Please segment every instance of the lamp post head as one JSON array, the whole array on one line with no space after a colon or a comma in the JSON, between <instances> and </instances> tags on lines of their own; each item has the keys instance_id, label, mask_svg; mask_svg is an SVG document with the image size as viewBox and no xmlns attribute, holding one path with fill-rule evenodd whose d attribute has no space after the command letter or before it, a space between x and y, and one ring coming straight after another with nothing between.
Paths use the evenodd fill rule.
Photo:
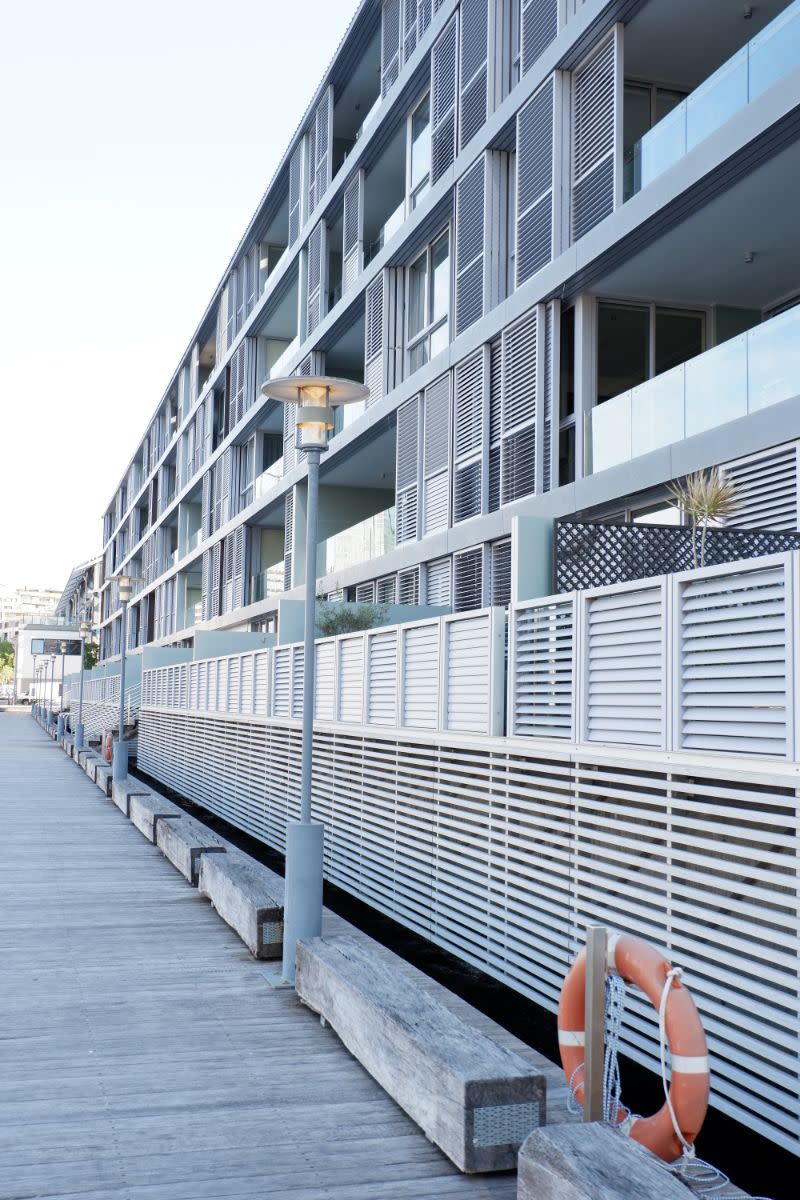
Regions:
<instances>
[{"instance_id":1,"label":"lamp post head","mask_svg":"<svg viewBox=\"0 0 800 1200\"><path fill-rule=\"evenodd\" d=\"M327 447L329 435L334 426L333 407L368 399L369 389L361 384L333 377L295 375L276 379L268 379L261 387L262 394L283 403L296 405L298 409L296 424L296 448L303 451L312 450L324 451Z\"/></svg>"},{"instance_id":2,"label":"lamp post head","mask_svg":"<svg viewBox=\"0 0 800 1200\"><path fill-rule=\"evenodd\" d=\"M89 622L83 619L80 623L80 632L81 636L84 640L90 636L91 630L91 626Z\"/></svg>"},{"instance_id":3,"label":"lamp post head","mask_svg":"<svg viewBox=\"0 0 800 1200\"><path fill-rule=\"evenodd\" d=\"M117 581L119 601L122 605L126 604L130 601L134 584L139 582L137 578L127 575L119 575L115 577Z\"/></svg>"},{"instance_id":4,"label":"lamp post head","mask_svg":"<svg viewBox=\"0 0 800 1200\"><path fill-rule=\"evenodd\" d=\"M61 654L64 655L66 654L68 648L68 644L65 640L61 640L60 646Z\"/></svg>"}]
</instances>

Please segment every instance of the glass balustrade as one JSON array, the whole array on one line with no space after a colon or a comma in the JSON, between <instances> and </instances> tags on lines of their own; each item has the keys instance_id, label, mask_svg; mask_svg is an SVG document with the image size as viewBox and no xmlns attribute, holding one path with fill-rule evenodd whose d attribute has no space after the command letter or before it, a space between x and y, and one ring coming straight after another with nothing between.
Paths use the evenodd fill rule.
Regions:
<instances>
[{"instance_id":1,"label":"glass balustrade","mask_svg":"<svg viewBox=\"0 0 800 1200\"><path fill-rule=\"evenodd\" d=\"M319 543L317 563L319 577L359 564L389 552L395 548L395 507L391 507Z\"/></svg>"},{"instance_id":2,"label":"glass balustrade","mask_svg":"<svg viewBox=\"0 0 800 1200\"><path fill-rule=\"evenodd\" d=\"M250 584L249 603L257 603L284 591L284 562L281 561L266 568L260 572L250 577Z\"/></svg>"},{"instance_id":3,"label":"glass balustrade","mask_svg":"<svg viewBox=\"0 0 800 1200\"><path fill-rule=\"evenodd\" d=\"M800 391L800 305L592 409L591 420L592 472L600 471L799 395Z\"/></svg>"},{"instance_id":4,"label":"glass balustrade","mask_svg":"<svg viewBox=\"0 0 800 1200\"><path fill-rule=\"evenodd\" d=\"M635 144L633 152L633 192L638 191L659 176L687 153L794 68L800 65L800 0L794 2L698 87Z\"/></svg>"},{"instance_id":5,"label":"glass balustrade","mask_svg":"<svg viewBox=\"0 0 800 1200\"><path fill-rule=\"evenodd\" d=\"M284 461L282 456L254 480L253 499L257 500L265 495L282 480L284 472Z\"/></svg>"}]
</instances>

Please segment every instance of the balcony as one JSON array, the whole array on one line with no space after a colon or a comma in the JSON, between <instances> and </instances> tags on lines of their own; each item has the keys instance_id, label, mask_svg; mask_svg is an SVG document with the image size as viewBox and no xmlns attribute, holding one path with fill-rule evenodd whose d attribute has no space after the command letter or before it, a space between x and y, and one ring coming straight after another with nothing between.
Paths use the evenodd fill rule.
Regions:
<instances>
[{"instance_id":1,"label":"balcony","mask_svg":"<svg viewBox=\"0 0 800 1200\"><path fill-rule=\"evenodd\" d=\"M800 0L795 1L708 78L636 143L633 150L633 193L645 187L779 80L800 64Z\"/></svg>"},{"instance_id":2,"label":"balcony","mask_svg":"<svg viewBox=\"0 0 800 1200\"><path fill-rule=\"evenodd\" d=\"M390 552L395 548L395 506L377 514L336 534L319 544L317 562L318 576L322 576L354 566Z\"/></svg>"},{"instance_id":3,"label":"balcony","mask_svg":"<svg viewBox=\"0 0 800 1200\"><path fill-rule=\"evenodd\" d=\"M268 567L257 574L250 577L250 586L249 603L257 603L284 591L284 562L281 561Z\"/></svg>"},{"instance_id":4,"label":"balcony","mask_svg":"<svg viewBox=\"0 0 800 1200\"><path fill-rule=\"evenodd\" d=\"M591 446L593 474L794 397L800 390L800 305L594 408L591 415Z\"/></svg>"},{"instance_id":5,"label":"balcony","mask_svg":"<svg viewBox=\"0 0 800 1200\"><path fill-rule=\"evenodd\" d=\"M253 500L258 500L266 495L282 480L284 472L284 460L282 455L266 470L255 478L253 490Z\"/></svg>"}]
</instances>

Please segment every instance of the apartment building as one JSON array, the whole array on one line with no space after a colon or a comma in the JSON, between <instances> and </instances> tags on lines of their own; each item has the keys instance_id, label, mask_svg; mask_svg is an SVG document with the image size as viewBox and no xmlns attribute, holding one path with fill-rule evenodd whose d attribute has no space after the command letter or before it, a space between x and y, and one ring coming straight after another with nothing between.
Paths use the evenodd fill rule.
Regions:
<instances>
[{"instance_id":1,"label":"apartment building","mask_svg":"<svg viewBox=\"0 0 800 1200\"><path fill-rule=\"evenodd\" d=\"M52 616L55 612L59 594L55 589L46 589L26 587L12 587L0 584L0 640L14 641L16 633L25 625Z\"/></svg>"},{"instance_id":2,"label":"apartment building","mask_svg":"<svg viewBox=\"0 0 800 1200\"><path fill-rule=\"evenodd\" d=\"M406 606L412 621L318 642L314 815L326 825L326 877L551 1010L587 922L631 929L667 948L690 973L712 1047L714 1104L795 1153L800 1149L797 779L800 672L798 465L800 438L800 250L791 182L800 174L800 0L363 0L199 323L105 513L101 589L101 674L86 685L104 703L122 641L114 574L139 579L129 612L128 649L140 656L139 761L146 772L279 849L297 802L302 646L291 644L304 577L305 465L295 446L291 412L261 395L266 378L322 372L368 384L369 401L341 410L321 470L317 595ZM669 487L688 472L718 464L736 480L740 504L703 569L693 569ZM656 1068L659 1058L646 1013L635 1001L625 1051ZM238 644L221 634L277 632Z\"/></svg>"}]
</instances>

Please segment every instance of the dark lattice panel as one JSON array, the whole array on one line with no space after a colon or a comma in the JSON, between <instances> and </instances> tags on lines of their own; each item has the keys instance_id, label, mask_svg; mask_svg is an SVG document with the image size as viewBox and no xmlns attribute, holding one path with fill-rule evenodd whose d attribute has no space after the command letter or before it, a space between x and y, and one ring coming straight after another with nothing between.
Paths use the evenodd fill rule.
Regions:
<instances>
[{"instance_id":1,"label":"dark lattice panel","mask_svg":"<svg viewBox=\"0 0 800 1200\"><path fill-rule=\"evenodd\" d=\"M613 525L556 521L554 537L554 592L563 592L605 586L694 568L691 530L687 528L640 524ZM715 529L706 533L704 565L711 566L800 549L800 533L773 530Z\"/></svg>"}]
</instances>

